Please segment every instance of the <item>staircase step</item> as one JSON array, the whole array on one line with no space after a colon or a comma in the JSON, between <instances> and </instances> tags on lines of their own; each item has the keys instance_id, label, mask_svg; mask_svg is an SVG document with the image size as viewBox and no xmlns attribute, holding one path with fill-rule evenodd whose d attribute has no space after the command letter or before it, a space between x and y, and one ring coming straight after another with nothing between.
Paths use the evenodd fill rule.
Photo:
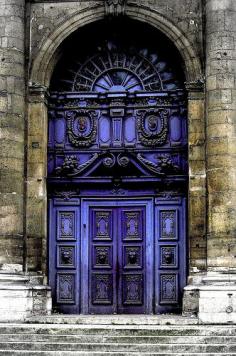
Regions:
<instances>
[{"instance_id":1,"label":"staircase step","mask_svg":"<svg viewBox=\"0 0 236 356\"><path fill-rule=\"evenodd\" d=\"M86 356L127 356L164 356L168 355L181 356L189 356L190 354L188 353L182 353L175 352L173 355L173 352L167 353L168 352L163 353L155 352L156 353L142 352L141 353L137 352L133 353L133 352L92 352L76 351L78 352L70 351L16 351L2 350L0 353L1 356L77 356L81 355ZM216 353L194 353L196 352L192 353L191 352L191 356L216 356ZM236 355L236 353L217 353L217 356L232 356Z\"/></svg>"},{"instance_id":2,"label":"staircase step","mask_svg":"<svg viewBox=\"0 0 236 356\"><path fill-rule=\"evenodd\" d=\"M228 352L232 352L236 353L236 344L178 344L177 346L173 344L136 344L102 343L62 343L34 342L9 342L3 343L3 341L0 345L0 350L24 350L47 351L101 351L112 351L121 352L125 351L134 352L176 352L174 351L183 352L194 352L205 353Z\"/></svg>"},{"instance_id":3,"label":"staircase step","mask_svg":"<svg viewBox=\"0 0 236 356\"><path fill-rule=\"evenodd\" d=\"M194 335L176 336L161 336L157 335L153 336L144 336L136 335L128 336L120 335L116 336L98 335L94 334L86 335L67 335L69 334L61 335L55 335L16 333L18 334L0 334L0 343L5 342L14 342L18 341L22 342L26 341L37 342L44 342L46 338L46 341L52 343L90 343L92 339L93 343L127 343L134 344L132 343L140 344L138 343L153 344L163 344L168 343L177 344L195 344L199 343L206 344L236 344L236 336L198 336Z\"/></svg>"},{"instance_id":4,"label":"staircase step","mask_svg":"<svg viewBox=\"0 0 236 356\"><path fill-rule=\"evenodd\" d=\"M231 355L236 355L236 327L232 326L210 325L108 325L45 324L0 324L0 356L62 356L91 355L104 356L109 355L121 356L176 355L206 356Z\"/></svg>"},{"instance_id":5,"label":"staircase step","mask_svg":"<svg viewBox=\"0 0 236 356\"><path fill-rule=\"evenodd\" d=\"M236 329L232 326L210 326L206 325L198 326L154 326L144 325L146 326L136 325L125 326L121 325L108 325L104 326L98 325L61 325L39 324L30 325L30 324L2 324L0 326L0 334L20 334L34 334L57 335L94 335L92 334L111 336L127 335L140 336L175 336L236 336Z\"/></svg>"}]
</instances>

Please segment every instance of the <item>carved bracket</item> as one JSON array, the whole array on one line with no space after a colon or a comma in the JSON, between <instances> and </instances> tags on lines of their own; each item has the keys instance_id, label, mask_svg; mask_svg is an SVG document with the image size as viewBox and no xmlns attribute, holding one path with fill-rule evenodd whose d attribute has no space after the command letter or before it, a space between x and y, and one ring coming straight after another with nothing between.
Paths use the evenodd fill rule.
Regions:
<instances>
[{"instance_id":1,"label":"carved bracket","mask_svg":"<svg viewBox=\"0 0 236 356\"><path fill-rule=\"evenodd\" d=\"M105 0L105 14L108 16L116 16L123 15L125 14L125 10L127 2L127 0Z\"/></svg>"}]
</instances>

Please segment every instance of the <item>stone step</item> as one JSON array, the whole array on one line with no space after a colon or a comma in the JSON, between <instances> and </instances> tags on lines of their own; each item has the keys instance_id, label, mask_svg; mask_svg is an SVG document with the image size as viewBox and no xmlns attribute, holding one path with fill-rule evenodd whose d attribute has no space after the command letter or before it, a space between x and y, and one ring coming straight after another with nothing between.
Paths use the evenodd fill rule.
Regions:
<instances>
[{"instance_id":1,"label":"stone step","mask_svg":"<svg viewBox=\"0 0 236 356\"><path fill-rule=\"evenodd\" d=\"M7 343L0 342L0 350L22 350L45 351L82 351L89 352L87 351L122 352L126 351L133 352L147 352L152 353L156 352L177 353L175 352L184 353L191 353L195 352L202 353L222 353L226 352L231 353L236 353L236 344L177 344L179 345L167 343L169 344L134 344L102 343L66 343L30 342L5 342Z\"/></svg>"},{"instance_id":2,"label":"stone step","mask_svg":"<svg viewBox=\"0 0 236 356\"><path fill-rule=\"evenodd\" d=\"M175 352L173 355L173 352L167 353L168 352L163 353L159 352L152 353L148 352L140 352L142 353L137 352L133 353L133 352L92 352L76 351L78 352L70 351L24 351L26 350L20 351L16 351L2 350L0 353L1 356L81 356L79 355L88 356L129 356L164 356L168 355L181 356L189 356L190 354L188 353L182 353ZM193 352L195 353L191 353L191 355L192 356L216 356L216 353L197 353ZM231 356L236 355L235 353L217 353L217 356Z\"/></svg>"},{"instance_id":3,"label":"stone step","mask_svg":"<svg viewBox=\"0 0 236 356\"><path fill-rule=\"evenodd\" d=\"M127 343L134 344L132 343L159 344L166 344L164 343L178 344L236 344L236 336L198 336L194 335L176 336L168 335L170 336L143 336L137 335L125 336L119 335L115 336L99 335L94 334L86 335L79 334L77 335L53 335L17 333L18 334L0 334L0 342L17 342L15 341L23 342L27 341L36 342L45 342L45 338L47 342L54 343L60 342L63 343L90 343L92 338L93 343Z\"/></svg>"},{"instance_id":4,"label":"stone step","mask_svg":"<svg viewBox=\"0 0 236 356\"><path fill-rule=\"evenodd\" d=\"M26 322L36 324L67 324L100 325L194 325L198 324L198 318L193 316L192 317L188 317L180 315L173 315L169 314L159 315L110 315L62 315L58 315L40 316L36 316L27 318Z\"/></svg>"},{"instance_id":5,"label":"stone step","mask_svg":"<svg viewBox=\"0 0 236 356\"><path fill-rule=\"evenodd\" d=\"M123 325L108 325L104 326L98 325L60 325L38 324L2 324L0 326L0 334L31 334L54 335L91 335L122 336L127 336L125 335L134 336L177 336L236 336L236 329L232 326L210 326L206 325L186 326L169 326L129 325L131 326Z\"/></svg>"}]
</instances>

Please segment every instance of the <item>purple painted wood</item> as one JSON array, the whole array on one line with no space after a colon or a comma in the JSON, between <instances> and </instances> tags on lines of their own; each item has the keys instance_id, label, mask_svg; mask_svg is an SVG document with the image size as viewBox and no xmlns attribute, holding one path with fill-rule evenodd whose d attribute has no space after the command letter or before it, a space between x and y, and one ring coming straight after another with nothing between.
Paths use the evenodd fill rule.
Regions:
<instances>
[{"instance_id":1,"label":"purple painted wood","mask_svg":"<svg viewBox=\"0 0 236 356\"><path fill-rule=\"evenodd\" d=\"M152 64L148 61L120 54L113 58L108 55L102 58L108 70L99 72L94 80L85 82L84 73L89 73L88 68L93 67L93 61L88 60L78 72L73 85L74 92L51 92L49 103L48 176L49 207L49 282L52 287L54 305L57 310L67 313L98 313L102 314L117 313L156 313L180 311L182 292L186 282L186 202L188 179L187 150L187 122L185 94L165 70L166 64L162 62ZM138 64L133 69L132 63Z\"/></svg>"},{"instance_id":2,"label":"purple painted wood","mask_svg":"<svg viewBox=\"0 0 236 356\"><path fill-rule=\"evenodd\" d=\"M90 208L89 233L89 258L90 262L89 273L89 312L98 314L117 313L146 313L144 288L146 276L145 260L146 228L145 207L126 207L124 201L124 207L113 207L108 209L104 207L94 208Z\"/></svg>"}]
</instances>

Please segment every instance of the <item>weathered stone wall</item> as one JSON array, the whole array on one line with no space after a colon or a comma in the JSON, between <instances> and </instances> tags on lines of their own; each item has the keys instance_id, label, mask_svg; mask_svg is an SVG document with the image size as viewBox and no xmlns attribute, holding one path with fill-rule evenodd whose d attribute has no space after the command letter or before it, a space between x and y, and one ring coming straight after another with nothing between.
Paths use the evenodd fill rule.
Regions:
<instances>
[{"instance_id":1,"label":"weathered stone wall","mask_svg":"<svg viewBox=\"0 0 236 356\"><path fill-rule=\"evenodd\" d=\"M236 148L236 139L235 135L236 129L236 0L206 0L206 77L207 99L207 171L208 193L208 270L227 269L236 268L236 245L235 241L236 235L236 162L235 158Z\"/></svg>"},{"instance_id":2,"label":"weathered stone wall","mask_svg":"<svg viewBox=\"0 0 236 356\"><path fill-rule=\"evenodd\" d=\"M22 266L23 258L23 194L24 138L25 81L24 60L24 26L25 22L24 7L24 0L0 0L0 120L1 124L0 129L0 137L1 141L0 150L0 251L0 266L4 264L18 264Z\"/></svg>"}]
</instances>

